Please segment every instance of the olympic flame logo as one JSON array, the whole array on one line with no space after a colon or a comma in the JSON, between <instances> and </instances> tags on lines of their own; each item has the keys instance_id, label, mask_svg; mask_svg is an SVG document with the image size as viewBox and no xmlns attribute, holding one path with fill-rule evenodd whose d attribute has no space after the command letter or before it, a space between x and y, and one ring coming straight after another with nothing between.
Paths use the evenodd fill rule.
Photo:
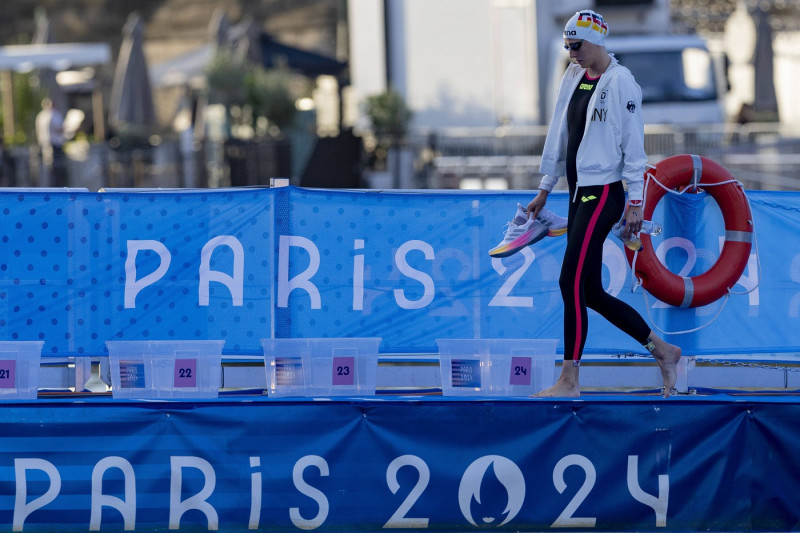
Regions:
<instances>
[{"instance_id":1,"label":"olympic flame logo","mask_svg":"<svg viewBox=\"0 0 800 533\"><path fill-rule=\"evenodd\" d=\"M505 489L507 496L507 503L503 513L505 519L497 526L499 527L508 523L518 514L522 507L525 496L525 483L523 474L514 462L504 457L495 455L488 455L480 458L473 462L466 470L460 483L458 495L460 509L465 518L474 526L479 527L472 515L471 506L473 499L476 503L481 504L481 486L487 471L491 465L498 481ZM495 517L483 517L482 522L487 523L494 523Z\"/></svg>"}]
</instances>

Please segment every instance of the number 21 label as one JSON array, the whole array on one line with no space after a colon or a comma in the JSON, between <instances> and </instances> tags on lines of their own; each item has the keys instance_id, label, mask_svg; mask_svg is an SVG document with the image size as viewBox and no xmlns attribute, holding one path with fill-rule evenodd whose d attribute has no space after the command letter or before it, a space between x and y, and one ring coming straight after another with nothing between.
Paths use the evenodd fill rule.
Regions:
<instances>
[{"instance_id":1,"label":"number 21 label","mask_svg":"<svg viewBox=\"0 0 800 533\"><path fill-rule=\"evenodd\" d=\"M15 372L16 360L0 360L0 389L16 388Z\"/></svg>"}]
</instances>

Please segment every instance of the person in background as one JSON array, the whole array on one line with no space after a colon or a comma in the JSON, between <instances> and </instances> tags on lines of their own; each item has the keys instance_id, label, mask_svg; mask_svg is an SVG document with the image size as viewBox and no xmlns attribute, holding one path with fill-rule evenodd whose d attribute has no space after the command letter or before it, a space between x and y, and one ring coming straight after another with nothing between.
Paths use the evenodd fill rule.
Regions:
<instances>
[{"instance_id":1,"label":"person in background","mask_svg":"<svg viewBox=\"0 0 800 533\"><path fill-rule=\"evenodd\" d=\"M0 134L0 187L12 187L16 186L16 165L10 151L5 145L2 137Z\"/></svg>"},{"instance_id":2,"label":"person in background","mask_svg":"<svg viewBox=\"0 0 800 533\"><path fill-rule=\"evenodd\" d=\"M641 110L641 90L630 71L605 49L604 42L609 30L603 16L589 9L574 13L567 23L563 32L564 46L573 62L567 69L560 84L556 105L544 146L540 171L543 175L537 195L527 206L527 216L535 219L544 208L549 194L560 176L566 175L570 196L567 223L567 243L559 280L564 307L564 362L561 375L554 386L536 395L542 397L576 397L580 395L579 370L588 330L588 306L640 343L653 355L661 370L664 398L669 396L676 382L681 349L660 339L631 306L607 293L602 286L602 262L604 241L615 223L623 218L626 236L639 231L642 223L643 176L647 159L644 148L644 128ZM627 202L623 180L627 185Z\"/></svg>"},{"instance_id":3,"label":"person in background","mask_svg":"<svg viewBox=\"0 0 800 533\"><path fill-rule=\"evenodd\" d=\"M52 99L46 98L42 101L42 109L37 115L35 123L36 133L41 152L42 170L42 185L50 185L56 187L67 187L66 161L63 149L64 141L64 115Z\"/></svg>"}]
</instances>

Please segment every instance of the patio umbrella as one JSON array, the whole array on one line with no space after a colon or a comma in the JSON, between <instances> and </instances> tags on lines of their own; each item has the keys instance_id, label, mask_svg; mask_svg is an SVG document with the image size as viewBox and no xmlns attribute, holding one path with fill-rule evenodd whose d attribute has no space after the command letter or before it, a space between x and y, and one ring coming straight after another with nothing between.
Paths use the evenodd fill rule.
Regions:
<instances>
[{"instance_id":1,"label":"patio umbrella","mask_svg":"<svg viewBox=\"0 0 800 533\"><path fill-rule=\"evenodd\" d=\"M285 44L273 38L269 33L262 31L259 36L261 51L262 65L266 68L274 68L284 63L288 68L311 78L322 75L341 76L347 67L347 63L339 61L332 57Z\"/></svg>"},{"instance_id":2,"label":"patio umbrella","mask_svg":"<svg viewBox=\"0 0 800 533\"><path fill-rule=\"evenodd\" d=\"M52 29L48 18L46 12L43 8L37 8L35 12L35 29L32 44L51 44L54 42Z\"/></svg>"},{"instance_id":3,"label":"patio umbrella","mask_svg":"<svg viewBox=\"0 0 800 533\"><path fill-rule=\"evenodd\" d=\"M118 132L127 132L145 135L149 133L155 121L155 112L147 65L143 51L143 24L138 14L132 13L123 28L123 40L117 60L109 105L109 124Z\"/></svg>"},{"instance_id":4,"label":"patio umbrella","mask_svg":"<svg viewBox=\"0 0 800 533\"><path fill-rule=\"evenodd\" d=\"M226 46L228 42L228 38L231 25L229 20L225 12L222 8L217 8L214 12L211 19L208 30L209 36L215 47Z\"/></svg>"},{"instance_id":5,"label":"patio umbrella","mask_svg":"<svg viewBox=\"0 0 800 533\"><path fill-rule=\"evenodd\" d=\"M777 119L778 115L778 110L774 79L774 67L773 34L769 19L769 13L761 8L756 15L756 39L753 60L755 73L754 100L754 111L761 115L768 115Z\"/></svg>"},{"instance_id":6,"label":"patio umbrella","mask_svg":"<svg viewBox=\"0 0 800 533\"><path fill-rule=\"evenodd\" d=\"M248 62L254 64L262 64L262 52L260 42L261 30L252 18L246 17L240 24L231 28L229 36L231 46L236 60L240 62Z\"/></svg>"},{"instance_id":7,"label":"patio umbrella","mask_svg":"<svg viewBox=\"0 0 800 533\"><path fill-rule=\"evenodd\" d=\"M38 75L41 87L47 91L49 97L56 107L64 112L67 110L67 99L65 94L61 87L56 80L56 71L46 67L38 69ZM53 34L52 27L44 9L38 8L35 14L35 31L32 44L37 45L54 44L55 40Z\"/></svg>"},{"instance_id":8,"label":"patio umbrella","mask_svg":"<svg viewBox=\"0 0 800 533\"><path fill-rule=\"evenodd\" d=\"M214 13L208 28L208 42L183 54L152 66L149 71L151 82L154 88L189 86L193 88L203 88L206 84L206 71L218 50L223 50L229 48L229 34L231 30L231 25L223 9L218 7Z\"/></svg>"}]
</instances>

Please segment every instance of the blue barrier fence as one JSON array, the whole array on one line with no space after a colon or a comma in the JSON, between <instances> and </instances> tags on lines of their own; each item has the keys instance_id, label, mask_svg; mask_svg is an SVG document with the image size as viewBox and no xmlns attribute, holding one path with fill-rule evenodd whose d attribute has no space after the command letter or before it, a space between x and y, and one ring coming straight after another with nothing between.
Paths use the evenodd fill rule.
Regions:
<instances>
[{"instance_id":1,"label":"blue barrier fence","mask_svg":"<svg viewBox=\"0 0 800 533\"><path fill-rule=\"evenodd\" d=\"M261 354L260 337L382 337L382 353L434 353L437 338L561 338L562 306L557 283L565 238L548 238L507 259L491 259L486 252L501 239L503 224L512 217L517 202L528 203L532 192L399 192L318 190L291 188L144 192L0 192L0 340L44 340L43 356L104 355L106 340L224 339L226 354ZM800 193L749 191L757 239L748 265L734 290L743 293L699 309L677 309L630 291L633 280L619 241L606 241L604 279L608 291L621 296L648 317L656 328L671 332L696 330L671 336L689 354L800 352L800 342L794 331L800 309L800 251L795 243L800 230ZM653 216L664 224L664 233L652 240L672 272L690 275L707 270L720 254L723 233L721 212L707 194L665 198ZM641 352L643 348L595 315L590 317L589 353ZM553 193L547 207L565 216L568 197Z\"/></svg>"},{"instance_id":2,"label":"blue barrier fence","mask_svg":"<svg viewBox=\"0 0 800 533\"><path fill-rule=\"evenodd\" d=\"M445 531L544 531L566 528L603 531L788 531L798 529L800 473L793 451L800 436L797 423L800 407L792 398L679 398L611 397L580 401L403 399L282 402L264 399L186 403L43 400L37 403L7 404L0 412L0 426L6 429L0 449L0 525L4 531L122 531L236 531L380 531L386 529Z\"/></svg>"}]
</instances>

